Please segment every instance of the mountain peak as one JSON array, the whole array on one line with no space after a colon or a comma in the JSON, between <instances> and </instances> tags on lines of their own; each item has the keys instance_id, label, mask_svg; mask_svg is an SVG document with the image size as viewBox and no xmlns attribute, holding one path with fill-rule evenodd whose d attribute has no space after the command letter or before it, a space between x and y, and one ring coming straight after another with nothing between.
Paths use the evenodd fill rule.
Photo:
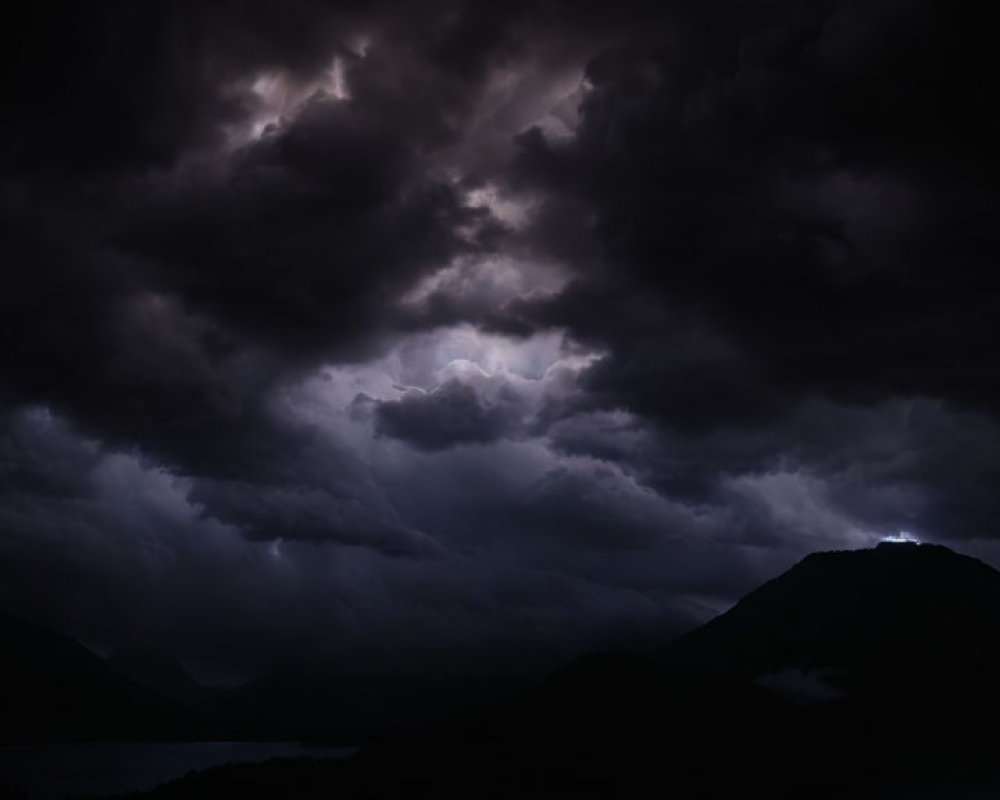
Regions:
<instances>
[{"instance_id":1,"label":"mountain peak","mask_svg":"<svg viewBox=\"0 0 1000 800\"><path fill-rule=\"evenodd\" d=\"M906 680L918 684L941 683L946 678L966 680L973 675L984 677L1000 666L1000 637L995 620L1000 619L1000 573L978 560L939 545L884 541L872 549L816 552L740 600L732 609L675 642L665 653L669 661L708 666L752 677L788 672L837 674L844 685L875 686Z\"/></svg>"}]
</instances>

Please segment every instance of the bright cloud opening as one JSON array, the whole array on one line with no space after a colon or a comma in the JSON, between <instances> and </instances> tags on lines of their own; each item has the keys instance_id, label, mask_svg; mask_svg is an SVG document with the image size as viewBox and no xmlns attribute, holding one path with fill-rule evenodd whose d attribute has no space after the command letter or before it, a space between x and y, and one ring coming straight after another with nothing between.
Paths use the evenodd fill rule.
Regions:
<instances>
[{"instance_id":1,"label":"bright cloud opening","mask_svg":"<svg viewBox=\"0 0 1000 800\"><path fill-rule=\"evenodd\" d=\"M350 94L344 60L337 55L326 70L309 80L301 81L282 69L258 72L249 83L238 87L237 91L246 95L249 108L248 117L228 130L227 143L231 149L237 149L272 133L293 118L304 102L319 94L342 101L350 100Z\"/></svg>"}]
</instances>

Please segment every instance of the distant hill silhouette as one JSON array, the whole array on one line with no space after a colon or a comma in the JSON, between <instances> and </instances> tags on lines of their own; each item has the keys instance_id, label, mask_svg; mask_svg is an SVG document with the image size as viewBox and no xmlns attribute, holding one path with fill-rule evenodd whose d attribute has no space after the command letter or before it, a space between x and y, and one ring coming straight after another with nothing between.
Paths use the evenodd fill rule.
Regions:
<instances>
[{"instance_id":1,"label":"distant hill silhouette","mask_svg":"<svg viewBox=\"0 0 1000 800\"><path fill-rule=\"evenodd\" d=\"M312 740L356 746L375 734L415 729L452 713L516 694L530 682L516 677L429 678L397 676L328 677L323 679L298 675L270 675L232 689L209 689L198 684L177 661L148 647L117 648L106 661L69 637L0 612L0 742L63 741L67 740L205 738L276 740Z\"/></svg>"},{"instance_id":2,"label":"distant hill silhouette","mask_svg":"<svg viewBox=\"0 0 1000 800\"><path fill-rule=\"evenodd\" d=\"M225 730L235 736L262 739L308 739L356 746L376 734L416 729L435 722L449 714L515 695L530 683L526 679L511 677L463 677L441 678L394 676L337 676L323 679L298 675L273 675L209 696L201 706Z\"/></svg>"},{"instance_id":3,"label":"distant hill silhouette","mask_svg":"<svg viewBox=\"0 0 1000 800\"><path fill-rule=\"evenodd\" d=\"M79 739L180 737L191 734L194 726L187 714L170 700L119 675L94 653L71 639L40 626L0 613L0 741L10 743L37 741L62 741Z\"/></svg>"},{"instance_id":4,"label":"distant hill silhouette","mask_svg":"<svg viewBox=\"0 0 1000 800\"><path fill-rule=\"evenodd\" d=\"M203 686L176 660L152 647L134 644L116 647L105 662L115 671L137 684L153 690L164 696L188 706L195 706L202 702L210 694L210 690Z\"/></svg>"}]
</instances>

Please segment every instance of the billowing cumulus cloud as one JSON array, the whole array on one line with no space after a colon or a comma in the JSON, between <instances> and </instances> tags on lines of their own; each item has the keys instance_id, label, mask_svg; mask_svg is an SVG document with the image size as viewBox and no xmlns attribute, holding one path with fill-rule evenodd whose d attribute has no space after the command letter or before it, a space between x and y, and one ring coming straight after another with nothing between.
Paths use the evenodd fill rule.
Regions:
<instances>
[{"instance_id":1,"label":"billowing cumulus cloud","mask_svg":"<svg viewBox=\"0 0 1000 800\"><path fill-rule=\"evenodd\" d=\"M501 8L456 0L353 4L251 2L74 4L54 25L48 9L34 9L3 32L5 118L0 159L0 597L3 607L107 645L140 637L208 670L245 675L270 670L515 670L548 667L590 648L652 646L719 609L810 550L867 545L900 529L997 560L995 484L1000 476L996 344L997 120L986 30L972 12L921 2L728 3L704 9L681 3L508 3Z\"/></svg>"},{"instance_id":2,"label":"billowing cumulus cloud","mask_svg":"<svg viewBox=\"0 0 1000 800\"><path fill-rule=\"evenodd\" d=\"M474 388L456 379L452 379L428 393L418 390L408 393L400 399L379 405L377 411L377 429L380 433L409 441L425 449L438 449L462 441L489 442L519 428L518 399L514 393L499 391L495 400L482 400Z\"/></svg>"}]
</instances>

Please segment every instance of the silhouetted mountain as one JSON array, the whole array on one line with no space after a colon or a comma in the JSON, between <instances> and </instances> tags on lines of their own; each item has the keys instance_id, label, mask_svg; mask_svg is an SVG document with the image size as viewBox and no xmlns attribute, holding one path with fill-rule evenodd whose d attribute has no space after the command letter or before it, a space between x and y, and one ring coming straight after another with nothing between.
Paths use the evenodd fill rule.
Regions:
<instances>
[{"instance_id":1,"label":"silhouetted mountain","mask_svg":"<svg viewBox=\"0 0 1000 800\"><path fill-rule=\"evenodd\" d=\"M671 644L664 653L669 663L707 666L748 677L780 682L783 677L794 691L796 678L812 678L847 692L910 693L951 688L991 693L1000 664L1000 573L979 561L940 546L884 542L873 549L812 554L790 570L747 595L729 611Z\"/></svg>"},{"instance_id":2,"label":"silhouetted mountain","mask_svg":"<svg viewBox=\"0 0 1000 800\"><path fill-rule=\"evenodd\" d=\"M188 715L167 698L128 680L112 670L97 655L73 640L37 625L0 613L0 742L19 742L49 740L120 738L154 738L188 735L194 727Z\"/></svg>"},{"instance_id":3,"label":"silhouetted mountain","mask_svg":"<svg viewBox=\"0 0 1000 800\"><path fill-rule=\"evenodd\" d=\"M197 682L178 661L155 649L138 645L131 645L114 649L106 662L112 669L137 684L153 690L164 696L189 706L196 705L208 696L210 691Z\"/></svg>"},{"instance_id":4,"label":"silhouetted mountain","mask_svg":"<svg viewBox=\"0 0 1000 800\"><path fill-rule=\"evenodd\" d=\"M827 701L826 707L810 715L820 720L832 754L845 749L843 742L852 742L851 759L855 765L870 758L866 771L959 769L980 773L993 763L997 745L996 722L1000 717L1000 691L996 679L1000 665L1000 572L983 563L940 546L885 542L873 549L812 554L782 575L747 595L731 610L674 642L660 656L668 664L708 667L750 680L787 696Z\"/></svg>"}]
</instances>

